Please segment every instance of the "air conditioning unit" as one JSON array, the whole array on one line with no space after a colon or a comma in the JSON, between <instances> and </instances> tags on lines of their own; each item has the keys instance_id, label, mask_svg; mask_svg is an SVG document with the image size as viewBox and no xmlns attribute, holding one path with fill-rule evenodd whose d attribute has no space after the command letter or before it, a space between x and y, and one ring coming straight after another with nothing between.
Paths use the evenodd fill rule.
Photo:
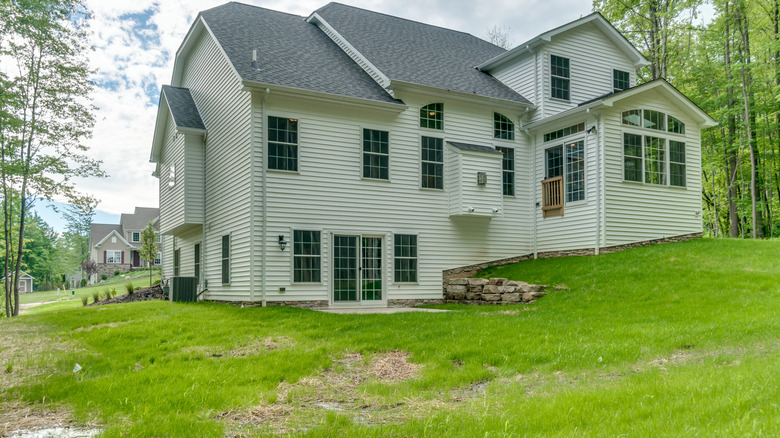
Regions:
<instances>
[{"instance_id":1,"label":"air conditioning unit","mask_svg":"<svg viewBox=\"0 0 780 438\"><path fill-rule=\"evenodd\" d=\"M172 277L171 282L171 297L173 302L197 302L197 293L198 279L195 277L180 277Z\"/></svg>"}]
</instances>

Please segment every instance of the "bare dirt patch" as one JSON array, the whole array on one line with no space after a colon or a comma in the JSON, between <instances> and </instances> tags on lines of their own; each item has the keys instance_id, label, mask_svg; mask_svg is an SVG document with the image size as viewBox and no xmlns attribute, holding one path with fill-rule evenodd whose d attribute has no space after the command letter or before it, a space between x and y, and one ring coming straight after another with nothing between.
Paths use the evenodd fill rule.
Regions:
<instances>
[{"instance_id":1,"label":"bare dirt patch","mask_svg":"<svg viewBox=\"0 0 780 438\"><path fill-rule=\"evenodd\" d=\"M48 437L52 436L77 437L95 436L100 432L98 423L93 422L82 424L73 421L69 411L61 407L45 406L35 406L18 401L0 402L0 436L21 437Z\"/></svg>"},{"instance_id":2,"label":"bare dirt patch","mask_svg":"<svg viewBox=\"0 0 780 438\"><path fill-rule=\"evenodd\" d=\"M162 290L161 286L159 284L150 287L139 289L130 294L119 295L110 299L102 300L88 304L87 306L96 306L121 303L142 301L161 300L165 300L167 299Z\"/></svg>"},{"instance_id":3,"label":"bare dirt patch","mask_svg":"<svg viewBox=\"0 0 780 438\"><path fill-rule=\"evenodd\" d=\"M257 338L239 345L232 349L228 350L220 349L216 347L202 346L192 346L181 349L178 353L191 354L202 354L210 358L233 357L250 357L259 355L265 352L283 348L288 348L294 345L294 341L290 338L285 336L275 337Z\"/></svg>"},{"instance_id":4,"label":"bare dirt patch","mask_svg":"<svg viewBox=\"0 0 780 438\"><path fill-rule=\"evenodd\" d=\"M80 327L75 330L75 332L88 332L96 329L109 328L113 328L129 323L128 320L124 322L110 323L100 324L84 327Z\"/></svg>"},{"instance_id":5,"label":"bare dirt patch","mask_svg":"<svg viewBox=\"0 0 780 438\"><path fill-rule=\"evenodd\" d=\"M367 358L359 353L347 353L335 360L330 368L317 375L306 377L293 384L286 382L279 384L276 391L276 402L264 403L247 410L225 412L217 415L217 419L223 419L231 423L234 429L242 429L248 427L267 427L278 433L285 433L296 430L303 419L309 420L327 411L338 411L353 414L361 421L370 423L387 421L388 413L393 416L395 411L399 411L398 417L413 415L405 405L412 404L411 400L388 403L381 397L371 395L360 389L361 384L372 382L387 384L392 384L415 378L422 366L408 361L411 354L401 351L394 351Z\"/></svg>"}]
</instances>

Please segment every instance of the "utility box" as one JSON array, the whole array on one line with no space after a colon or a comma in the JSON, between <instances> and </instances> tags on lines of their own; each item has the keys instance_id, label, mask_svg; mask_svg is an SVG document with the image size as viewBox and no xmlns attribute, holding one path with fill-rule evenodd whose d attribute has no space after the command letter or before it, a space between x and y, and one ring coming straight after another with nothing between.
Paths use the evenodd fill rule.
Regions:
<instances>
[{"instance_id":1,"label":"utility box","mask_svg":"<svg viewBox=\"0 0 780 438\"><path fill-rule=\"evenodd\" d=\"M171 297L173 302L193 302L197 301L197 291L198 279L195 277L172 277L171 282Z\"/></svg>"}]
</instances>

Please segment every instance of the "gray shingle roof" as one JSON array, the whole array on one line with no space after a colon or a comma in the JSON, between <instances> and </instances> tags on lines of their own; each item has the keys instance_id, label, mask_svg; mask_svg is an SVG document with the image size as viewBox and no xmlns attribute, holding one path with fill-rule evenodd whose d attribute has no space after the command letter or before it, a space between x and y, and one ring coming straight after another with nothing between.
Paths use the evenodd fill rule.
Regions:
<instances>
[{"instance_id":1,"label":"gray shingle roof","mask_svg":"<svg viewBox=\"0 0 780 438\"><path fill-rule=\"evenodd\" d=\"M306 22L303 17L237 3L229 3L200 13L203 18L243 80L390 103L403 103L394 99L365 72L315 25ZM252 51L257 50L258 69L252 68Z\"/></svg>"},{"instance_id":2,"label":"gray shingle roof","mask_svg":"<svg viewBox=\"0 0 780 438\"><path fill-rule=\"evenodd\" d=\"M459 149L483 152L502 154L502 152L497 150L493 147L477 145L465 143L448 141L447 143Z\"/></svg>"},{"instance_id":3,"label":"gray shingle roof","mask_svg":"<svg viewBox=\"0 0 780 438\"><path fill-rule=\"evenodd\" d=\"M469 34L331 2L316 12L391 80L395 80L531 105L529 101L488 74L478 70L474 67L504 52L504 49Z\"/></svg>"},{"instance_id":4,"label":"gray shingle roof","mask_svg":"<svg viewBox=\"0 0 780 438\"><path fill-rule=\"evenodd\" d=\"M142 230L149 222L159 218L159 208L154 208L136 207L133 214L122 214L120 218L120 226L125 230ZM119 234L122 234L121 230Z\"/></svg>"},{"instance_id":5,"label":"gray shingle roof","mask_svg":"<svg viewBox=\"0 0 780 438\"><path fill-rule=\"evenodd\" d=\"M92 223L90 231L90 240L91 238L90 247L91 247L98 243L110 233L113 231L117 231L122 236L122 229L120 225L112 224L102 224Z\"/></svg>"},{"instance_id":6,"label":"gray shingle roof","mask_svg":"<svg viewBox=\"0 0 780 438\"><path fill-rule=\"evenodd\" d=\"M176 126L181 128L206 129L195 103L190 93L189 89L185 88L163 85L161 94L166 98L169 107L174 119Z\"/></svg>"}]
</instances>

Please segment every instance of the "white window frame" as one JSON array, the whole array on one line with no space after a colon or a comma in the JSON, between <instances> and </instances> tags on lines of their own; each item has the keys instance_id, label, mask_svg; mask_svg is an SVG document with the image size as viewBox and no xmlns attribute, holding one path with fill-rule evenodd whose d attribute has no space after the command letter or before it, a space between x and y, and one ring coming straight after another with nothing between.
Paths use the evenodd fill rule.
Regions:
<instances>
[{"instance_id":1,"label":"white window frame","mask_svg":"<svg viewBox=\"0 0 780 438\"><path fill-rule=\"evenodd\" d=\"M122 262L122 250L106 250L106 264L121 264Z\"/></svg>"},{"instance_id":2,"label":"white window frame","mask_svg":"<svg viewBox=\"0 0 780 438\"><path fill-rule=\"evenodd\" d=\"M558 55L550 53L548 58L550 67L549 72L549 85L550 93L549 98L556 101L565 102L571 102L572 92L572 61L570 57ZM559 58L568 60L568 67L569 77L554 75L552 71L552 56ZM568 99L553 96L553 78L563 79L568 81Z\"/></svg>"},{"instance_id":3,"label":"white window frame","mask_svg":"<svg viewBox=\"0 0 780 438\"><path fill-rule=\"evenodd\" d=\"M161 252L159 251L158 250L156 259L154 259L153 264L156 265L160 265L161 263Z\"/></svg>"},{"instance_id":4,"label":"white window frame","mask_svg":"<svg viewBox=\"0 0 780 438\"><path fill-rule=\"evenodd\" d=\"M689 156L687 147L689 142L685 134L680 134L668 131L668 118L671 116L685 125L688 125L680 119L662 110L650 108L636 107L620 109L621 127L620 133L621 157L621 181L628 184L635 184L654 187L667 188L686 190L688 187L688 160ZM664 143L664 184L659 184L651 183L646 181L646 136L663 139ZM641 145L642 149L641 162L641 181L626 180L625 175L625 133L641 136ZM676 141L685 144L685 163L675 163L685 165L685 185L681 186L671 184L671 158L670 141ZM665 130L644 127L644 109L664 113ZM629 125L622 122L622 113L630 110L640 110L640 126Z\"/></svg>"},{"instance_id":5,"label":"white window frame","mask_svg":"<svg viewBox=\"0 0 780 438\"><path fill-rule=\"evenodd\" d=\"M296 115L288 113L277 113L273 112L264 116L264 123L266 128L269 124L269 117L292 119L297 120L297 150L296 161L297 163L296 170L290 170L270 168L269 165L270 160L266 154L264 166L267 171L272 172L276 172L288 174L300 174L302 166L302 133L304 129L304 120ZM269 144L272 143L291 144L292 143L274 142L270 141L267 130L264 135L264 145L267 151L269 148Z\"/></svg>"},{"instance_id":6,"label":"white window frame","mask_svg":"<svg viewBox=\"0 0 780 438\"><path fill-rule=\"evenodd\" d=\"M324 277L323 270L325 267L325 252L323 247L325 234L322 229L307 227L297 227L290 230L290 252L291 256L290 275L290 280L292 284L300 285L323 284ZM295 281L295 257L304 258L319 258L320 262L319 271L319 281L313 281L307 282ZM295 231L308 232L319 232L319 240L320 252L318 256L310 255L295 255Z\"/></svg>"},{"instance_id":7,"label":"white window frame","mask_svg":"<svg viewBox=\"0 0 780 438\"><path fill-rule=\"evenodd\" d=\"M587 205L588 187L587 188L589 174L587 157L588 147L587 136L583 135L584 131L580 131L567 137L558 138L544 144L542 155L544 179L547 179L547 150L556 147L562 147L562 157L563 161L562 166L563 197L564 205L570 206ZM566 156L566 145L578 142L583 141L583 180L584 188L583 199L575 201L567 201L568 196L566 190L567 185Z\"/></svg>"},{"instance_id":8,"label":"white window frame","mask_svg":"<svg viewBox=\"0 0 780 438\"><path fill-rule=\"evenodd\" d=\"M447 149L445 137L442 135L426 135L427 132L423 132L418 137L417 160L418 167L417 172L419 189L424 191L445 192L447 184L446 177L447 177L446 170L446 151ZM442 143L442 188L427 187L423 187L423 181L422 170L423 166L422 153L422 142L424 137L440 139ZM428 132L434 132L432 129Z\"/></svg>"},{"instance_id":9,"label":"white window frame","mask_svg":"<svg viewBox=\"0 0 780 438\"><path fill-rule=\"evenodd\" d=\"M131 231L131 241L134 242L140 242L141 236L141 232L137 231L133 231L132 233ZM138 236L136 239L136 235Z\"/></svg>"},{"instance_id":10,"label":"white window frame","mask_svg":"<svg viewBox=\"0 0 780 438\"><path fill-rule=\"evenodd\" d=\"M418 233L410 233L398 232L392 234L391 238L392 246L391 258L392 262L391 268L392 274L391 273L392 284L407 285L414 285L420 283L420 237ZM401 236L415 236L415 247L416 257L399 257L404 260L411 259L416 260L416 264L415 281L411 282L400 282L395 280L396 269L395 266L397 257L395 254L396 248L395 241L395 237L400 235Z\"/></svg>"},{"instance_id":11,"label":"white window frame","mask_svg":"<svg viewBox=\"0 0 780 438\"><path fill-rule=\"evenodd\" d=\"M389 129L371 126L360 126L360 133L359 158L360 167L359 165L359 175L362 180L380 182L387 182L391 181L391 165L392 157L391 153L392 135ZM387 178L374 178L365 176L364 171L364 158L366 154L375 155L387 155ZM388 150L387 154L383 154L364 151L364 139L365 130L386 132L388 136Z\"/></svg>"}]
</instances>

